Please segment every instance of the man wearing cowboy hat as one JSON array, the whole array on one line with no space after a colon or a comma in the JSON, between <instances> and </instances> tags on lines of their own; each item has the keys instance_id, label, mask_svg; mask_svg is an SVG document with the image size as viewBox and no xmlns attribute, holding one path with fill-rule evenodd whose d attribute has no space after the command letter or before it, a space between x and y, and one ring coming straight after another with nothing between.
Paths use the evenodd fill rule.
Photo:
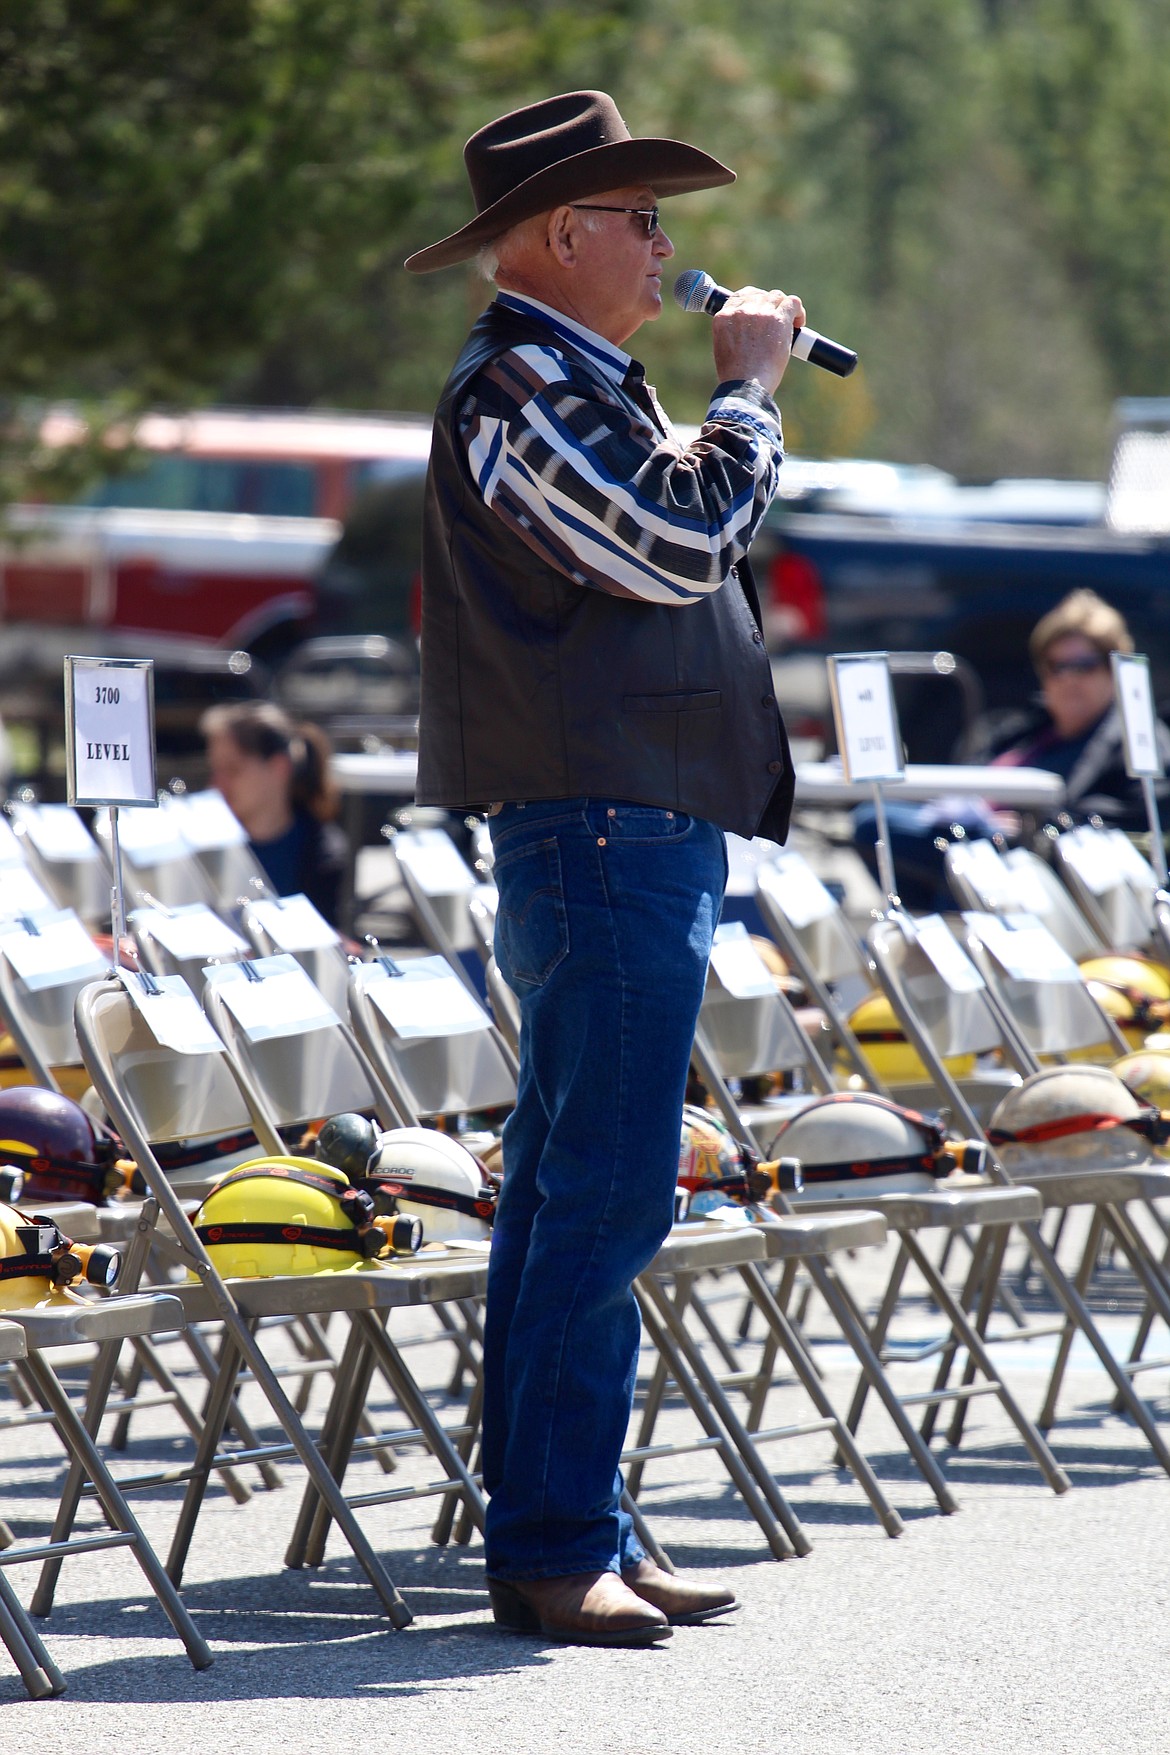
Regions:
<instances>
[{"instance_id":1,"label":"man wearing cowboy hat","mask_svg":"<svg viewBox=\"0 0 1170 1755\"><path fill-rule=\"evenodd\" d=\"M424 522L419 803L489 810L499 899L495 955L521 1006L519 1099L504 1131L504 1183L493 1237L486 1316L483 1466L490 1501L485 1553L493 1612L502 1627L572 1642L644 1646L736 1606L731 1592L668 1575L647 1557L622 1506L618 1464L628 1423L641 1330L630 1284L652 1259L672 1223L683 1087L727 870L723 830L785 838L793 778L745 553L776 487L783 440L774 400L804 308L795 297L752 289L732 296L713 322L715 389L699 442L684 448L624 342L661 310L661 268L674 249L657 220L660 199L733 182L733 172L696 148L670 139L634 138L606 94L579 91L528 106L480 129L464 150L477 217L406 263L418 273L478 257L500 292L475 326L437 405Z\"/></svg>"}]
</instances>

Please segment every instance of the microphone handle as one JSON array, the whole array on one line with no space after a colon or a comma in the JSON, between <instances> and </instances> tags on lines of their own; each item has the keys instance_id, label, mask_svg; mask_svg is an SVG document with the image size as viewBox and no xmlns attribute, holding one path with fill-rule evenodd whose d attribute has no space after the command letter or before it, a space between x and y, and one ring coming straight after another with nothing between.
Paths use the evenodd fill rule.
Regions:
<instances>
[{"instance_id":1,"label":"microphone handle","mask_svg":"<svg viewBox=\"0 0 1170 1755\"><path fill-rule=\"evenodd\" d=\"M852 373L858 362L858 353L806 327L794 329L792 351L794 357L813 364L844 378ZM715 286L708 297L704 309L710 316L721 310L730 295L727 289Z\"/></svg>"}]
</instances>

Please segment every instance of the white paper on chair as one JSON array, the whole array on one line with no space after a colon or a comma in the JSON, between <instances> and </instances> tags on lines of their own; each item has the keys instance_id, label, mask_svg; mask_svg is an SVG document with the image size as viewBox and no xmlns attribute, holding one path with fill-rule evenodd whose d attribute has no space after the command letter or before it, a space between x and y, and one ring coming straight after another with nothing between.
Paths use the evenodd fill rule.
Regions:
<instances>
[{"instance_id":1,"label":"white paper on chair","mask_svg":"<svg viewBox=\"0 0 1170 1755\"><path fill-rule=\"evenodd\" d=\"M401 975L368 979L367 994L396 1034L403 1038L446 1036L485 1030L490 1027L491 1019L442 957L433 956L411 960L400 965Z\"/></svg>"},{"instance_id":2,"label":"white paper on chair","mask_svg":"<svg viewBox=\"0 0 1170 1755\"><path fill-rule=\"evenodd\" d=\"M725 991L734 998L750 998L776 994L773 977L753 944L743 922L728 922L716 927L710 958L711 966Z\"/></svg>"},{"instance_id":3,"label":"white paper on chair","mask_svg":"<svg viewBox=\"0 0 1170 1755\"><path fill-rule=\"evenodd\" d=\"M29 870L22 865L0 866L0 918L9 919L16 917L54 911L55 904Z\"/></svg>"},{"instance_id":4,"label":"white paper on chair","mask_svg":"<svg viewBox=\"0 0 1170 1755\"><path fill-rule=\"evenodd\" d=\"M167 810L173 813L184 840L196 851L213 851L244 844L247 839L246 832L219 792L212 788L167 799Z\"/></svg>"},{"instance_id":5,"label":"white paper on chair","mask_svg":"<svg viewBox=\"0 0 1170 1755\"><path fill-rule=\"evenodd\" d=\"M201 959L205 962L220 958L232 959L248 954L250 947L247 942L216 915L207 905L198 903L169 910L145 908L134 911L132 919L163 946L172 956L181 961Z\"/></svg>"},{"instance_id":6,"label":"white paper on chair","mask_svg":"<svg viewBox=\"0 0 1170 1755\"><path fill-rule=\"evenodd\" d=\"M0 813L0 866L23 865L24 855L20 842L13 829L8 817Z\"/></svg>"},{"instance_id":7,"label":"white paper on chair","mask_svg":"<svg viewBox=\"0 0 1170 1755\"><path fill-rule=\"evenodd\" d=\"M957 993L980 991L985 985L978 971L940 916L932 914L914 922L916 942L950 991Z\"/></svg>"},{"instance_id":8,"label":"white paper on chair","mask_svg":"<svg viewBox=\"0 0 1170 1755\"><path fill-rule=\"evenodd\" d=\"M290 954L255 960L251 966L262 979L251 980L239 965L226 965L216 971L217 985L225 1003L248 1038L253 1042L306 1033L339 1024L337 1014L304 971Z\"/></svg>"},{"instance_id":9,"label":"white paper on chair","mask_svg":"<svg viewBox=\"0 0 1170 1755\"><path fill-rule=\"evenodd\" d=\"M91 863L100 856L97 846L76 810L67 804L41 804L15 807L16 820L23 824L30 840L44 859L51 861Z\"/></svg>"},{"instance_id":10,"label":"white paper on chair","mask_svg":"<svg viewBox=\"0 0 1170 1755\"><path fill-rule=\"evenodd\" d=\"M476 880L447 834L442 829L420 829L400 832L392 842L393 852L402 865L407 867L422 891L429 896L457 894L474 888Z\"/></svg>"},{"instance_id":11,"label":"white paper on chair","mask_svg":"<svg viewBox=\"0 0 1170 1755\"><path fill-rule=\"evenodd\" d=\"M971 912L963 916L991 955L1010 979L1026 982L1079 982L1081 978L1077 965L1044 925L1032 915L1023 913L1001 916Z\"/></svg>"},{"instance_id":12,"label":"white paper on chair","mask_svg":"<svg viewBox=\"0 0 1170 1755\"><path fill-rule=\"evenodd\" d=\"M134 867L141 868L188 859L191 851L171 813L163 811L130 810L119 812L118 821L119 843L123 857Z\"/></svg>"},{"instance_id":13,"label":"white paper on chair","mask_svg":"<svg viewBox=\"0 0 1170 1755\"><path fill-rule=\"evenodd\" d=\"M29 991L35 991L86 978L98 979L108 966L72 910L63 910L37 917L35 934L20 930L3 932L0 936L0 951Z\"/></svg>"},{"instance_id":14,"label":"white paper on chair","mask_svg":"<svg viewBox=\"0 0 1170 1755\"><path fill-rule=\"evenodd\" d=\"M780 882L767 880L768 893L773 895L792 926L800 931L814 922L832 916L836 907L833 897L802 856L798 854L781 853L772 861L772 868Z\"/></svg>"},{"instance_id":15,"label":"white paper on chair","mask_svg":"<svg viewBox=\"0 0 1170 1755\"><path fill-rule=\"evenodd\" d=\"M223 1046L191 990L180 975L149 978L150 992L140 975L127 972L123 977L127 993L157 1042L162 1046L184 1054L222 1053Z\"/></svg>"},{"instance_id":16,"label":"white paper on chair","mask_svg":"<svg viewBox=\"0 0 1170 1755\"><path fill-rule=\"evenodd\" d=\"M247 912L281 951L300 952L335 946L339 943L339 935L305 895L299 893L277 901L265 899L249 903Z\"/></svg>"}]
</instances>

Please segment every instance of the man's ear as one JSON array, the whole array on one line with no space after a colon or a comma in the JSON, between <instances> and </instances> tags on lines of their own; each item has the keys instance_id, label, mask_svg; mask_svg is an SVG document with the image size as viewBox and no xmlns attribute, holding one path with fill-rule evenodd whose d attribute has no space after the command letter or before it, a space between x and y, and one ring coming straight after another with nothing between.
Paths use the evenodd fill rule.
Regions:
<instances>
[{"instance_id":1,"label":"man's ear","mask_svg":"<svg viewBox=\"0 0 1170 1755\"><path fill-rule=\"evenodd\" d=\"M553 210L549 215L546 243L558 264L563 267L575 266L577 258L577 220L573 207L566 204Z\"/></svg>"}]
</instances>

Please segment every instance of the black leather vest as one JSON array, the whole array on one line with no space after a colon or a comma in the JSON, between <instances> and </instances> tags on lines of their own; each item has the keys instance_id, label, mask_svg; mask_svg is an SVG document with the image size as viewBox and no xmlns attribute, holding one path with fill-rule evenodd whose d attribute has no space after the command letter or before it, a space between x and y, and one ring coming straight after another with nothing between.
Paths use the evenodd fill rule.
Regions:
<instances>
[{"instance_id":1,"label":"black leather vest","mask_svg":"<svg viewBox=\"0 0 1170 1755\"><path fill-rule=\"evenodd\" d=\"M517 344L548 344L548 330L539 321L493 305L481 316L451 374L436 411L424 514L418 803L462 808L585 795L620 798L695 815L741 835L785 839L793 792L793 771L759 623L758 603L747 562L715 593L683 608L640 602L576 584L537 557L485 503L471 474L455 424L470 380L492 359Z\"/></svg>"}]
</instances>

